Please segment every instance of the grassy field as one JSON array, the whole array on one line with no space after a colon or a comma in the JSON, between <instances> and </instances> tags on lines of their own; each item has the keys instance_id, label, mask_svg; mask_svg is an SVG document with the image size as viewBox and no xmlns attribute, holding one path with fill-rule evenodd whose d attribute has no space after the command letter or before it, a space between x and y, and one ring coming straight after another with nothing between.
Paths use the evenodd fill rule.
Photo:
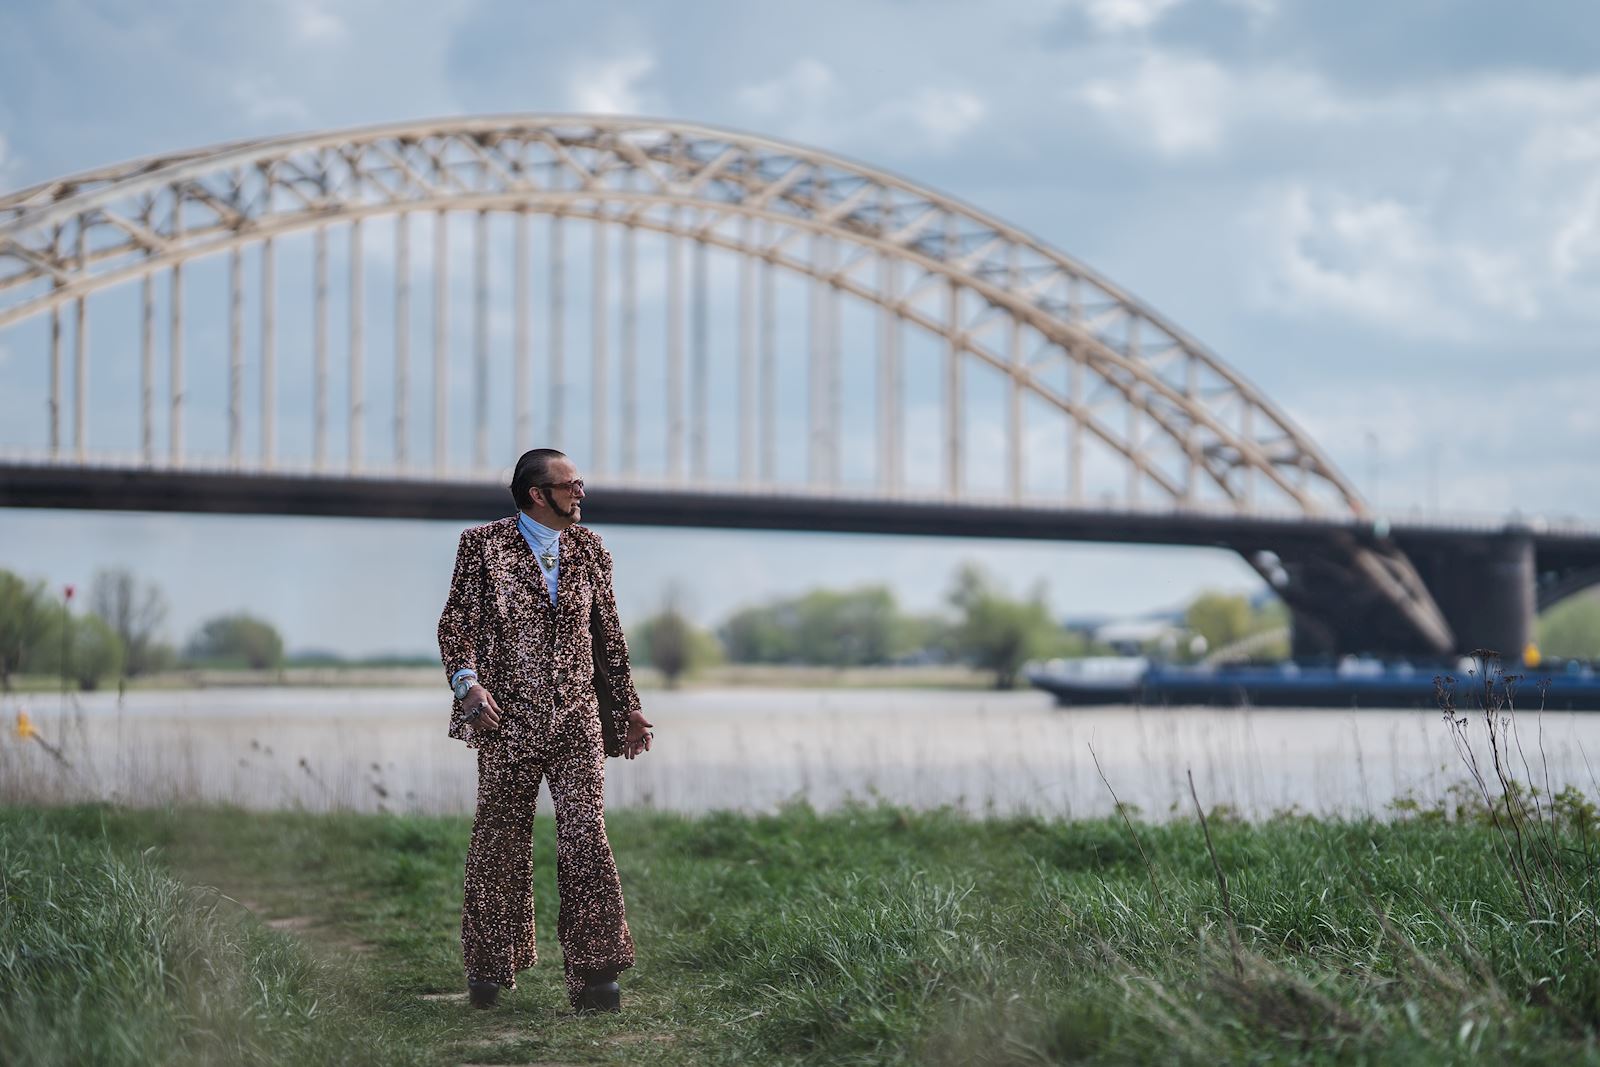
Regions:
<instances>
[{"instance_id":1,"label":"grassy field","mask_svg":"<svg viewBox=\"0 0 1600 1067\"><path fill-rule=\"evenodd\" d=\"M1500 811L1480 809L1457 822L1420 810L1390 821L1321 821L1289 816L1249 825L1220 813L1161 826L1104 821L974 820L952 813L861 806L822 816L801 805L768 817L686 817L630 811L609 816L640 960L624 977L625 1013L597 1019L570 1016L560 986L551 819L541 812L535 846L542 962L492 1012L464 1004L458 942L460 874L470 824L464 818L246 813L231 809L0 808L0 1063L347 1063L996 1064L1600 1062L1600 930L1595 921L1592 811L1569 795L1558 820L1519 822L1520 842Z\"/></svg>"}]
</instances>

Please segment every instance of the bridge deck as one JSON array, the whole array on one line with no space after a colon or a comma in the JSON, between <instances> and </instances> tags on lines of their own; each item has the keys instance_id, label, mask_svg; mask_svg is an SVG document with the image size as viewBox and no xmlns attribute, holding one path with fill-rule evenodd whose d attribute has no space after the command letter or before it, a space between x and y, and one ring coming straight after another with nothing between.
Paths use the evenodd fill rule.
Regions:
<instances>
[{"instance_id":1,"label":"bridge deck","mask_svg":"<svg viewBox=\"0 0 1600 1067\"><path fill-rule=\"evenodd\" d=\"M1379 540L1371 520L1298 516L1257 516L1173 509L1144 511L1006 503L980 504L818 493L607 486L595 485L585 511L588 521L609 524L980 537L1217 547L1239 550L1319 543L1338 533L1368 544ZM504 487L471 481L13 464L0 464L0 507L10 507L486 521L510 513L510 501ZM1394 523L1388 535L1404 547L1483 539L1514 532L1529 532L1541 559L1559 557L1567 567L1586 561L1600 566L1600 528L1538 529L1520 525Z\"/></svg>"}]
</instances>

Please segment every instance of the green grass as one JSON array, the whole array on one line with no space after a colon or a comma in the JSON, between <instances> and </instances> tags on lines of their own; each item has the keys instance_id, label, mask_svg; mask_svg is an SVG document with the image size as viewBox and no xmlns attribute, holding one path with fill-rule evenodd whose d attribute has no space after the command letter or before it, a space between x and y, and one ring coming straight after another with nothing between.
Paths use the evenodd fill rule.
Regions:
<instances>
[{"instance_id":1,"label":"green grass","mask_svg":"<svg viewBox=\"0 0 1600 1067\"><path fill-rule=\"evenodd\" d=\"M1480 819L1452 823L1424 811L1393 822L1282 818L1252 825L1213 816L1210 827L1234 912L1226 912L1199 822L1136 827L1141 848L1120 821L976 820L954 813L864 806L824 815L799 805L769 817L686 817L630 811L607 816L639 949L639 966L624 976L625 1014L580 1020L566 1013L555 932L552 820L541 811L535 839L541 962L493 1012L474 1012L457 999L425 999L460 990L459 884L469 825L465 818L245 813L237 810L0 809L0 1063L510 1063L843 1064L1600 1063L1600 960L1585 830L1552 830L1553 860L1524 887L1508 873L1502 836ZM280 933L207 885L292 928Z\"/></svg>"}]
</instances>

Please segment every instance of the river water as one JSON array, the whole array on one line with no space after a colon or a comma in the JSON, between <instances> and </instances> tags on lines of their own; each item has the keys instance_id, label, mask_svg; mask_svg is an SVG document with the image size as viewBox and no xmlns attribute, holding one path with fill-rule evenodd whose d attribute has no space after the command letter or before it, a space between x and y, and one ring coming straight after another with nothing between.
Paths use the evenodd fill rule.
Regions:
<instances>
[{"instance_id":1,"label":"river water","mask_svg":"<svg viewBox=\"0 0 1600 1067\"><path fill-rule=\"evenodd\" d=\"M951 805L976 814L1028 812L1071 818L1112 811L1111 793L1095 768L1095 754L1115 794L1153 820L1190 811L1188 771L1207 810L1224 803L1253 818L1292 808L1309 813L1381 813L1400 795L1432 804L1468 777L1468 763L1438 711L1115 707L1058 709L1045 693L941 690L725 688L643 692L642 700L656 732L655 750L637 760L607 763L607 804L613 808L764 811L800 798L820 809L876 798L919 808ZM89 694L66 702L58 695L6 698L0 754L0 801L106 799L138 805L222 800L256 808L471 812L475 795L475 753L445 735L449 697L423 688L320 689L260 688ZM1599 790L1589 764L1600 757L1600 714L1523 712L1503 726L1516 778L1557 789L1572 783L1593 797ZM1491 756L1480 714L1466 728L1471 748L1487 773ZM21 708L66 762L13 728Z\"/></svg>"}]
</instances>

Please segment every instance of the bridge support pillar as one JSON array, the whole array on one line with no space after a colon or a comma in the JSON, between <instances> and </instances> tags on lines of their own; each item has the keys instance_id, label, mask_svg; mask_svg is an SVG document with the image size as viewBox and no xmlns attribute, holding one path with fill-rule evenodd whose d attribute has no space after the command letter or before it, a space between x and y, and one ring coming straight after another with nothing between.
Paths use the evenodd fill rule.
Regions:
<instances>
[{"instance_id":1,"label":"bridge support pillar","mask_svg":"<svg viewBox=\"0 0 1600 1067\"><path fill-rule=\"evenodd\" d=\"M1456 636L1458 653L1487 648L1499 652L1508 664L1518 662L1535 633L1537 578L1535 546L1528 532L1514 530L1497 537L1457 540L1446 546L1412 547L1407 550Z\"/></svg>"}]
</instances>

